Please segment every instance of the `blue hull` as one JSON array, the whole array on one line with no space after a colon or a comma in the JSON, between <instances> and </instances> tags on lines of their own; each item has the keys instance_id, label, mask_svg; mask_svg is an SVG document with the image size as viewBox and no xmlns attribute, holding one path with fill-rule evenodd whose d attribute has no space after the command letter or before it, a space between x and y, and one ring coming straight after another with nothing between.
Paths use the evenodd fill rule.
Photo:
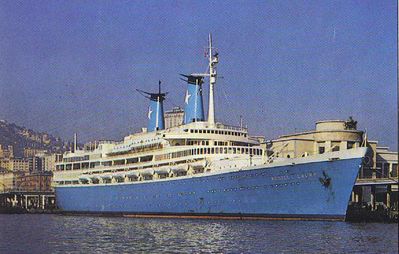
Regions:
<instances>
[{"instance_id":1,"label":"blue hull","mask_svg":"<svg viewBox=\"0 0 399 254\"><path fill-rule=\"evenodd\" d=\"M351 192L357 176L362 158L319 162L274 167L262 168L198 177L176 179L165 181L161 180L155 181L106 185L74 186L56 187L57 206L65 212L92 213L107 213L149 215L206 215L251 217L315 218L344 219Z\"/></svg>"}]
</instances>

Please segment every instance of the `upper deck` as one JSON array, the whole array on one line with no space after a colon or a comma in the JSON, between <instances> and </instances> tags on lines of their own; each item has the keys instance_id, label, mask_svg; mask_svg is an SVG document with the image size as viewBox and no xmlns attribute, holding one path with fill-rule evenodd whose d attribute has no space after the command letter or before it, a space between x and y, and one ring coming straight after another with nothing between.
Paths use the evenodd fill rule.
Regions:
<instances>
[{"instance_id":1,"label":"upper deck","mask_svg":"<svg viewBox=\"0 0 399 254\"><path fill-rule=\"evenodd\" d=\"M56 170L62 170L92 168L122 164L126 164L128 160L136 162L151 161L160 160L160 158L175 158L182 157L173 154L198 155L209 155L219 153L233 154L244 153L259 155L263 153L260 147L260 141L249 136L246 128L237 127L220 124L216 124L212 127L206 122L196 122L160 131L136 133L125 137L123 141L118 142L112 141L101 141L93 151L83 150L78 150L74 152L69 152L64 155L63 162L56 164ZM257 150L247 149L250 147L257 147ZM224 149L214 149L220 147ZM125 160L123 163L119 160Z\"/></svg>"}]
</instances>

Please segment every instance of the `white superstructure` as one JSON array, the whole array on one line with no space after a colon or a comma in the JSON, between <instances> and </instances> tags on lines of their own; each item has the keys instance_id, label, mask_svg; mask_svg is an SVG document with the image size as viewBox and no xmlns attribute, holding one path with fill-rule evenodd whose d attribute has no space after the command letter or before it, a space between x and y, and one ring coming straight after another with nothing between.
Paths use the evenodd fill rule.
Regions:
<instances>
[{"instance_id":1,"label":"white superstructure","mask_svg":"<svg viewBox=\"0 0 399 254\"><path fill-rule=\"evenodd\" d=\"M144 132L126 136L122 142L101 142L94 151L85 151L79 150L65 154L62 163L57 164L54 179L56 185L69 185L121 183L160 179L199 174L229 168L238 168L259 165L265 162L265 151L257 138L251 138L245 128L228 126L219 123L212 126L207 122L195 122L170 129L151 132Z\"/></svg>"}]
</instances>

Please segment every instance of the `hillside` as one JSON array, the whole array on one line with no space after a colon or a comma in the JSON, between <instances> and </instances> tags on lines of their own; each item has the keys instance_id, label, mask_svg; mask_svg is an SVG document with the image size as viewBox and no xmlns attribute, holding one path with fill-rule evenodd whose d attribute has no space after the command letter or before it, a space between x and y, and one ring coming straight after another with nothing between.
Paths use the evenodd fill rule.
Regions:
<instances>
[{"instance_id":1,"label":"hillside","mask_svg":"<svg viewBox=\"0 0 399 254\"><path fill-rule=\"evenodd\" d=\"M20 157L23 156L23 149L26 147L41 149L46 149L52 152L61 152L67 149L68 145L62 141L60 137L55 137L47 133L43 132L37 132L27 128L19 126L13 123L9 123L4 120L0 120L0 144L4 146L12 145L14 149L14 156Z\"/></svg>"}]
</instances>

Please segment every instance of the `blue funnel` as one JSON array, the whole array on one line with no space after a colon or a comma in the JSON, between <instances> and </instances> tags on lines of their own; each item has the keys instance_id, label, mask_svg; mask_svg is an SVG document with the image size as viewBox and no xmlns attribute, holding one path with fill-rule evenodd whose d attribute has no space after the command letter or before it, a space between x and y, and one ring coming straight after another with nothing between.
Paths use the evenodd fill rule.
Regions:
<instances>
[{"instance_id":1,"label":"blue funnel","mask_svg":"<svg viewBox=\"0 0 399 254\"><path fill-rule=\"evenodd\" d=\"M165 128L164 117L163 102L165 99L166 93L161 93L161 83L159 80L159 92L157 93L150 93L139 90L138 91L147 98L150 99L150 103L147 115L148 119L148 123L147 128L148 131L152 131L161 130Z\"/></svg>"},{"instance_id":2,"label":"blue funnel","mask_svg":"<svg viewBox=\"0 0 399 254\"><path fill-rule=\"evenodd\" d=\"M186 76L187 75L181 75L187 78L187 80L185 80L188 84L187 90L185 95L184 124L187 124L192 122L201 121L205 121L203 105L202 89L203 77L194 76L190 75Z\"/></svg>"},{"instance_id":3,"label":"blue funnel","mask_svg":"<svg viewBox=\"0 0 399 254\"><path fill-rule=\"evenodd\" d=\"M154 99L150 99L150 103L148 113L148 125L147 127L148 131L153 131L160 130L164 129L165 123L164 125L164 120L163 99L165 98L158 97L153 100Z\"/></svg>"}]
</instances>

